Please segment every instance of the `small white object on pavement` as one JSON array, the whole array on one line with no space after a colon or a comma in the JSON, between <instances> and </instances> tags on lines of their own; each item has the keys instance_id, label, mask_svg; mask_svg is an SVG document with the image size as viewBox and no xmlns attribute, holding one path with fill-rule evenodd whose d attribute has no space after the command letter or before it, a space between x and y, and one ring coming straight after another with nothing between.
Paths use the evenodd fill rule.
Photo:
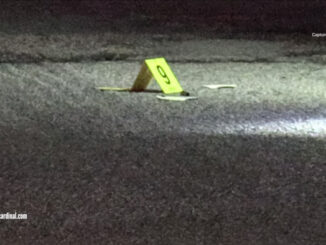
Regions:
<instances>
[{"instance_id":1,"label":"small white object on pavement","mask_svg":"<svg viewBox=\"0 0 326 245\"><path fill-rule=\"evenodd\" d=\"M197 99L197 97L189 96L165 96L157 95L156 97L159 99L163 100L178 101L184 101L188 100Z\"/></svg>"},{"instance_id":2,"label":"small white object on pavement","mask_svg":"<svg viewBox=\"0 0 326 245\"><path fill-rule=\"evenodd\" d=\"M228 88L235 88L238 86L234 84L215 84L217 85L211 84L213 85L204 85L202 86L210 89Z\"/></svg>"}]
</instances>

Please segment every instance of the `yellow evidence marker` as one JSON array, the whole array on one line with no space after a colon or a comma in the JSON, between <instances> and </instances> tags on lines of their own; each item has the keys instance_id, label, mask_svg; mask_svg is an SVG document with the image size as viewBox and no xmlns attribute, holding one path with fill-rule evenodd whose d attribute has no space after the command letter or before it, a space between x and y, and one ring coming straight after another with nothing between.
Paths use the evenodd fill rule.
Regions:
<instances>
[{"instance_id":1,"label":"yellow evidence marker","mask_svg":"<svg viewBox=\"0 0 326 245\"><path fill-rule=\"evenodd\" d=\"M182 93L186 93L182 88L173 72L168 64L164 58L155 58L153 59L146 59L142 66L138 75L132 87L130 88L124 88L104 87L100 87L97 89L104 91L104 90L117 91L122 91L139 92L144 91L150 82L153 77L158 83L162 90L165 94Z\"/></svg>"}]
</instances>

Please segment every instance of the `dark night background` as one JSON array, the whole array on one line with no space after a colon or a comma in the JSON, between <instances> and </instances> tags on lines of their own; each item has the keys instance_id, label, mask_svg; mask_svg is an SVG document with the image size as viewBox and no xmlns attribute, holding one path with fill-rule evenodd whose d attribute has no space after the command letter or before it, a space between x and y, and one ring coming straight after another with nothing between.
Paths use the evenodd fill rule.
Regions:
<instances>
[{"instance_id":1,"label":"dark night background","mask_svg":"<svg viewBox=\"0 0 326 245\"><path fill-rule=\"evenodd\" d=\"M326 23L325 19L326 5L325 1L317 0L308 1L296 0L276 0L272 1L262 0L249 1L235 0L224 1L220 0L216 1L205 0L175 1L169 0L165 1L153 0L149 1L141 0L136 1L122 0L100 1L102 0L76 0L68 1L58 0L48 1L42 0L20 1L1 1L1 19L21 22L33 24L33 21L43 21L50 17L59 18L63 16L74 16L77 18L82 16L92 18L93 28L98 28L105 26L116 26L116 28L139 27L145 28L152 27L162 27L175 28L177 25L179 29L195 30L199 28L216 32L276 32L280 33L301 32L305 33L318 32L322 32L325 28ZM27 30L31 28L26 26Z\"/></svg>"}]
</instances>

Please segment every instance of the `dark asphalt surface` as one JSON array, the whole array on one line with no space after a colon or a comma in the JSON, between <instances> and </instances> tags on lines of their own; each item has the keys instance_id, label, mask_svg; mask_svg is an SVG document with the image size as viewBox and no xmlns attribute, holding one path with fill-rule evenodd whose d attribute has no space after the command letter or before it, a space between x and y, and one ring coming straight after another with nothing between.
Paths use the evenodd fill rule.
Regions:
<instances>
[{"instance_id":1,"label":"dark asphalt surface","mask_svg":"<svg viewBox=\"0 0 326 245\"><path fill-rule=\"evenodd\" d=\"M6 3L20 19L15 20L5 11L0 12L1 22L0 29L0 213L28 213L28 220L0 220L0 244L202 244L321 245L326 243L325 227L326 213L326 118L325 50L324 39L316 39L297 33L284 35L215 33L211 27L189 32L174 22L170 32L158 32L144 25L129 32L124 21L116 27L97 29L102 21L83 16L62 16L62 12L45 12L31 2L32 9L40 18L27 18L24 8L20 9L14 3ZM184 89L197 96L198 100L183 102L170 102L158 100L155 93L130 93L100 92L94 88L100 86L130 87L144 58L165 56ZM202 84L236 84L238 88L217 90L203 89ZM150 9L144 21L136 14L134 27L149 19ZM87 6L87 1L81 1L81 6ZM149 88L157 89L153 81ZM100 10L94 2L93 9Z\"/></svg>"},{"instance_id":2,"label":"dark asphalt surface","mask_svg":"<svg viewBox=\"0 0 326 245\"><path fill-rule=\"evenodd\" d=\"M1 239L7 244L186 244L323 244L325 240L325 134L325 89L323 65L310 63L259 63L171 64L182 85L193 94L199 97L197 101L179 102L158 101L153 93L102 93L93 88L100 85L127 86L137 73L140 62L94 62L84 63L1 64L1 119L0 123L1 141L0 150L1 211L28 213L27 221L1 221ZM201 84L211 83L217 77L224 82L237 83L237 89L214 91L202 89Z\"/></svg>"}]
</instances>

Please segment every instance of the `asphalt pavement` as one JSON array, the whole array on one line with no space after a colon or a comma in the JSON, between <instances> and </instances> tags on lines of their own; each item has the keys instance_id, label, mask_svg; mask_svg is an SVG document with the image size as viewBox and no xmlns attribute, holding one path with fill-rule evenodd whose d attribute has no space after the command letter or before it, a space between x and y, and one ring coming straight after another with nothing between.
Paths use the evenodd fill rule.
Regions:
<instances>
[{"instance_id":1,"label":"asphalt pavement","mask_svg":"<svg viewBox=\"0 0 326 245\"><path fill-rule=\"evenodd\" d=\"M3 244L227 244L288 244L317 245L326 243L325 229L326 211L326 147L326 93L325 46L322 39L287 36L255 37L244 35L236 37L207 36L196 33L155 34L123 33L108 31L95 34L61 33L48 35L28 33L5 33L1 36L0 93L0 213L28 213L28 220L0 220L0 237ZM128 87L133 84L144 58L165 57L185 90L199 99L183 102L161 101L156 98L158 93L100 92L96 86ZM204 88L204 84L236 84L237 88L214 90ZM149 88L159 89L153 80Z\"/></svg>"}]
</instances>

